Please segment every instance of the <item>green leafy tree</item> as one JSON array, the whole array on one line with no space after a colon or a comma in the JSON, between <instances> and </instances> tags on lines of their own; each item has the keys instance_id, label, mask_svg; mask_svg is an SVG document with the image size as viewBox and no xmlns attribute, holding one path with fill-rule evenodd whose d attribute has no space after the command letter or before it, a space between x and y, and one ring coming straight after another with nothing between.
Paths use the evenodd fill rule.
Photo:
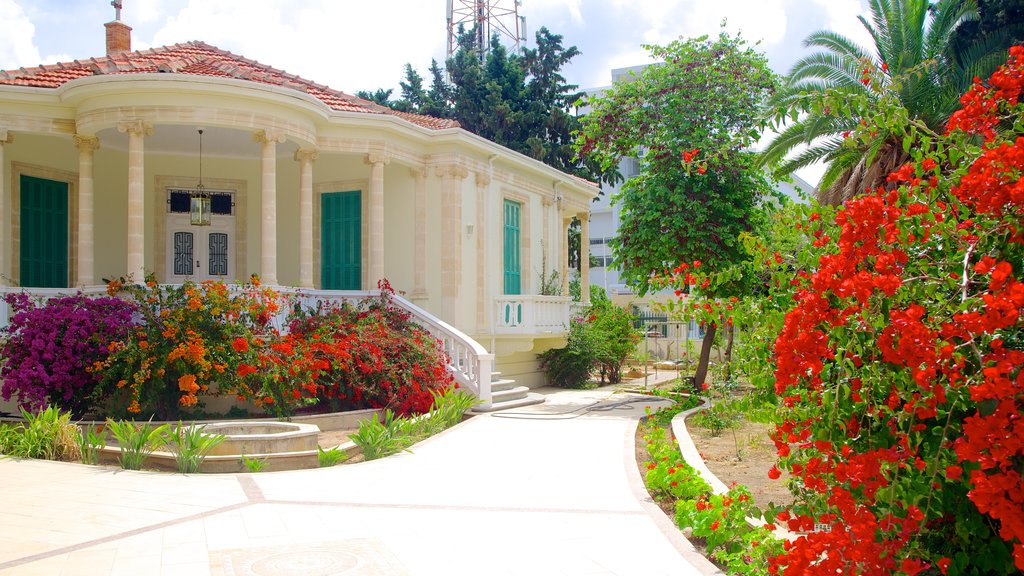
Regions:
<instances>
[{"instance_id":1,"label":"green leafy tree","mask_svg":"<svg viewBox=\"0 0 1024 576\"><path fill-rule=\"evenodd\" d=\"M573 149L573 135L580 127L580 120L574 112L583 97L577 86L568 84L560 70L581 53L575 46L563 46L563 37L542 27L535 35L535 48L524 49L522 54L511 52L493 35L483 60L476 49L476 30L461 30L458 36L458 48L442 67L434 60L429 70L430 88L424 89L424 79L407 63L404 78L400 83L401 98L391 101L390 94L380 89L376 93L359 92L360 96L402 111L458 120L462 128L563 171L587 179L616 183L620 178L614 166L602 171L598 164L588 159L577 159Z\"/></svg>"},{"instance_id":2,"label":"green leafy tree","mask_svg":"<svg viewBox=\"0 0 1024 576\"><path fill-rule=\"evenodd\" d=\"M619 233L611 246L624 280L642 294L652 289L652 279L680 263L699 261L721 268L744 258L740 235L756 228L762 217L758 202L773 188L763 171L754 167L752 154L746 151L756 136L757 112L777 82L763 54L755 50L742 39L723 32L716 38L701 37L648 48L654 58L665 61L662 65L649 66L631 81L615 85L606 93L588 101L593 111L585 118L576 145L579 154L597 161L605 168L616 165L620 158L645 150L641 174L627 181L614 201L623 205ZM716 324L709 325L696 378L699 384L704 381Z\"/></svg>"},{"instance_id":3,"label":"green leafy tree","mask_svg":"<svg viewBox=\"0 0 1024 576\"><path fill-rule=\"evenodd\" d=\"M356 96L373 102L382 105L392 107L393 102L389 101L394 90L379 88L374 92L362 90L356 92Z\"/></svg>"},{"instance_id":4,"label":"green leafy tree","mask_svg":"<svg viewBox=\"0 0 1024 576\"><path fill-rule=\"evenodd\" d=\"M977 0L978 16L977 20L966 21L959 26L952 39L954 57L963 60L971 60L971 52L980 51L987 53L993 50L1008 50L1009 46L1024 41L1024 0ZM967 57L961 58L961 53ZM971 0L962 0L966 3Z\"/></svg>"},{"instance_id":5,"label":"green leafy tree","mask_svg":"<svg viewBox=\"0 0 1024 576\"><path fill-rule=\"evenodd\" d=\"M819 199L834 205L884 183L886 175L909 159L909 153L892 133L882 129L861 140L848 138L859 125L871 123L876 108L872 103L875 94L867 77L880 69L887 82L895 82L900 101L912 118L920 119L932 130L939 130L959 106L959 98L975 76L985 76L1004 59L1007 44L976 37L954 41L960 28L978 18L978 7L974 0L869 0L870 18L858 17L874 41L870 48L862 47L846 36L827 30L813 32L803 43L818 51L798 61L788 75L785 86L769 101L770 125L781 132L762 153L761 163L775 166L782 175L822 160L828 165L819 185ZM867 97L868 106L837 109L820 105L821 95L830 90L843 91L852 101Z\"/></svg>"},{"instance_id":6,"label":"green leafy tree","mask_svg":"<svg viewBox=\"0 0 1024 576\"><path fill-rule=\"evenodd\" d=\"M412 112L424 108L427 103L427 93L423 87L423 78L410 64L406 64L404 69L405 71L405 79L400 82L401 98L393 103L392 107L397 110L405 112Z\"/></svg>"}]
</instances>

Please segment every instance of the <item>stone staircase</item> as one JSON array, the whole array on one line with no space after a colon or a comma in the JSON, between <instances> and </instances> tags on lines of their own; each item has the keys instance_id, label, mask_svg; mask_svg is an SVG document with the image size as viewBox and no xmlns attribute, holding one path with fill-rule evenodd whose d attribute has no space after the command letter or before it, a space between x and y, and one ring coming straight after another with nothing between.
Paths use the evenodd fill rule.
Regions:
<instances>
[{"instance_id":1,"label":"stone staircase","mask_svg":"<svg viewBox=\"0 0 1024 576\"><path fill-rule=\"evenodd\" d=\"M543 395L531 392L527 386L517 386L515 380L502 378L499 372L492 372L491 387L492 401L490 406L483 408L477 407L472 409L471 412L482 413L497 411L543 403L545 400Z\"/></svg>"}]
</instances>

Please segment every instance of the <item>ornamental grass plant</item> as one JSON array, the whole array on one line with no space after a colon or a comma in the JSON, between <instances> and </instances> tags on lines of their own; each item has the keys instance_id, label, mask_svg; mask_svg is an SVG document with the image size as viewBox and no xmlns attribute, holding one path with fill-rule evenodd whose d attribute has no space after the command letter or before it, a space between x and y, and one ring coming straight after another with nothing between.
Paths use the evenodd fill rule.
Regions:
<instances>
[{"instance_id":1,"label":"ornamental grass plant","mask_svg":"<svg viewBox=\"0 0 1024 576\"><path fill-rule=\"evenodd\" d=\"M71 422L71 414L53 407L49 407L36 413L21 409L23 423L3 426L0 430L0 453L8 456L63 461L75 461L81 457L77 426Z\"/></svg>"},{"instance_id":2,"label":"ornamental grass plant","mask_svg":"<svg viewBox=\"0 0 1024 576\"><path fill-rule=\"evenodd\" d=\"M120 452L118 462L124 470L140 470L147 457L155 451L165 445L168 439L166 434L168 427L167 423L154 427L151 422L143 423L137 423L133 421L117 421L109 419L105 422L107 428L117 441Z\"/></svg>"}]
</instances>

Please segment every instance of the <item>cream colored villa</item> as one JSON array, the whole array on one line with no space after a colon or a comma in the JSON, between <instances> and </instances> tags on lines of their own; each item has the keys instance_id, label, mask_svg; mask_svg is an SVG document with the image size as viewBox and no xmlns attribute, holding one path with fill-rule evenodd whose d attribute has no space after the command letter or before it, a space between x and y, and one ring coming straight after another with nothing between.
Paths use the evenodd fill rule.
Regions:
<instances>
[{"instance_id":1,"label":"cream colored villa","mask_svg":"<svg viewBox=\"0 0 1024 576\"><path fill-rule=\"evenodd\" d=\"M461 129L455 121L400 113L196 41L132 53L129 26L118 20L107 24L107 56L0 72L0 290L70 291L100 286L103 278L156 276L161 283L211 279L234 282L257 272L264 283L325 295L374 289L383 277L423 311L422 317L445 341L465 340L453 361L490 402L490 354L495 368L524 386L540 385L535 354L564 342L569 316L568 298L539 295L541 264L566 274L567 226L573 216L584 221L582 246L587 246L587 213L598 188ZM193 225L194 203L206 209L209 225ZM0 308L0 325L5 324L7 311ZM500 400L496 381L493 401Z\"/></svg>"}]
</instances>

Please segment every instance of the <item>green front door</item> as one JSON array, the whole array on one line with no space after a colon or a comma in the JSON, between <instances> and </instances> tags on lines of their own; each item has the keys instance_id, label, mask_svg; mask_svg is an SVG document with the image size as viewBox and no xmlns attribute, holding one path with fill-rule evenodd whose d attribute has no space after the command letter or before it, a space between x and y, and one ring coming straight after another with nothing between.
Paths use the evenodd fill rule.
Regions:
<instances>
[{"instance_id":1,"label":"green front door","mask_svg":"<svg viewBox=\"0 0 1024 576\"><path fill-rule=\"evenodd\" d=\"M25 287L68 287L68 183L21 175L20 183L20 284Z\"/></svg>"},{"instance_id":2,"label":"green front door","mask_svg":"<svg viewBox=\"0 0 1024 576\"><path fill-rule=\"evenodd\" d=\"M357 191L322 194L321 200L321 247L322 251L321 284L324 289L339 290L362 290L361 273L361 193Z\"/></svg>"},{"instance_id":3,"label":"green front door","mask_svg":"<svg viewBox=\"0 0 1024 576\"><path fill-rule=\"evenodd\" d=\"M503 248L504 270L504 294L517 295L521 293L521 234L520 230L521 204L505 199L504 206L504 237Z\"/></svg>"}]
</instances>

